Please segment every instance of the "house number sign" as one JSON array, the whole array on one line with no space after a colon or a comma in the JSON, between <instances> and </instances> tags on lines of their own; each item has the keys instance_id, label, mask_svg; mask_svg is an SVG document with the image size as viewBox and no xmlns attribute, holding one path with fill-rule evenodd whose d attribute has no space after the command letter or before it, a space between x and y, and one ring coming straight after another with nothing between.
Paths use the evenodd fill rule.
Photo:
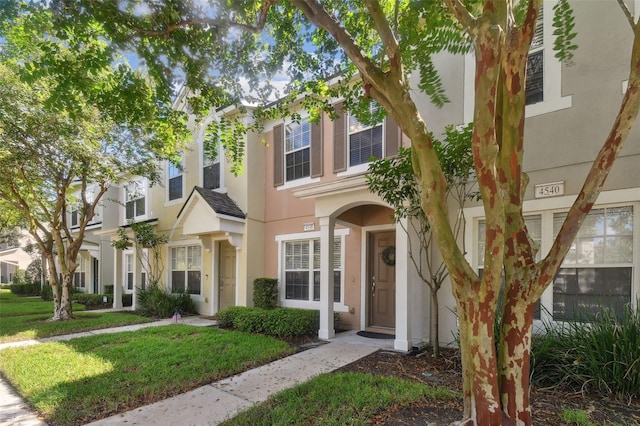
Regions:
<instances>
[{"instance_id":1,"label":"house number sign","mask_svg":"<svg viewBox=\"0 0 640 426\"><path fill-rule=\"evenodd\" d=\"M543 184L535 185L535 198L542 198L558 196L564 195L564 181L548 183Z\"/></svg>"}]
</instances>

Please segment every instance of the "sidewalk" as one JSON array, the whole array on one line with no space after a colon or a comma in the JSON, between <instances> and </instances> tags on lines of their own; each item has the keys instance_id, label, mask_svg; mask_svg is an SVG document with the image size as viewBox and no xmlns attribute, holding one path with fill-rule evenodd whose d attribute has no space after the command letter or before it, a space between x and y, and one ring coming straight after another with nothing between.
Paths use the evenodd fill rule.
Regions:
<instances>
[{"instance_id":1,"label":"sidewalk","mask_svg":"<svg viewBox=\"0 0 640 426\"><path fill-rule=\"evenodd\" d=\"M359 336L354 331L341 333L329 342L232 377L207 385L162 401L88 424L93 426L126 424L133 425L215 425L241 411L267 399L272 394L305 381L319 374L332 371L381 349L393 350L393 340L368 339ZM31 412L26 404L0 376L0 426L47 426ZM169 325L171 319L154 322L54 337L43 339L1 344L0 349L13 346L21 346L50 341L64 341L79 337L124 331L131 331L152 326ZM179 323L197 326L214 326L216 321L198 317L183 317Z\"/></svg>"}]
</instances>

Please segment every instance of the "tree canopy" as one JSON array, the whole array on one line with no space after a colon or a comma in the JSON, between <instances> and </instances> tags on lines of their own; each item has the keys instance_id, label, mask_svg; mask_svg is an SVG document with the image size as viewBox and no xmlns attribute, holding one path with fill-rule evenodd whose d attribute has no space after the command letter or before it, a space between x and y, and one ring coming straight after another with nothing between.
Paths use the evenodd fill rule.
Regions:
<instances>
[{"instance_id":1,"label":"tree canopy","mask_svg":"<svg viewBox=\"0 0 640 426\"><path fill-rule=\"evenodd\" d=\"M0 175L0 199L21 217L49 263L49 278L54 290L56 309L54 318L65 319L71 316L70 292L72 275L76 267L76 257L83 240L85 230L102 202L101 198L111 185L137 175L148 177L152 181L158 181L158 159L169 159L176 155L188 137L184 115L172 109L170 102L159 96L144 75L132 69L108 44L102 26L94 21L75 26L56 27L52 13L39 4L33 7L20 3L7 14L6 4L0 27L0 168L6 172ZM77 211L79 222L72 227L70 216L72 210ZM59 273L63 277L64 285L58 282Z\"/></svg>"}]
</instances>

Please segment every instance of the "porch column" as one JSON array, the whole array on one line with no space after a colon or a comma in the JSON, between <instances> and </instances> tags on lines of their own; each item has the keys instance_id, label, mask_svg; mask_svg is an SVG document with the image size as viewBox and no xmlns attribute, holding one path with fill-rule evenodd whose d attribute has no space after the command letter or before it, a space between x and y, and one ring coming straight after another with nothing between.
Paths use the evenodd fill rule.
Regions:
<instances>
[{"instance_id":1,"label":"porch column","mask_svg":"<svg viewBox=\"0 0 640 426\"><path fill-rule=\"evenodd\" d=\"M134 249L133 253L134 259L134 281L132 297L132 309L135 310L137 309L137 290L142 288L142 274L144 270L142 263L142 257L144 257L144 248L138 247L134 245ZM147 275L146 279L150 278Z\"/></svg>"},{"instance_id":2,"label":"porch column","mask_svg":"<svg viewBox=\"0 0 640 426\"><path fill-rule=\"evenodd\" d=\"M396 264L395 262L396 297L395 301L396 323L394 349L400 351L409 351L412 346L410 338L410 315L411 307L409 295L410 289L408 269L409 265L408 257L409 243L408 237L404 229L410 229L408 225L407 219L403 218L396 226Z\"/></svg>"},{"instance_id":3,"label":"porch column","mask_svg":"<svg viewBox=\"0 0 640 426\"><path fill-rule=\"evenodd\" d=\"M114 255L114 265L113 288L113 309L122 309L122 295L123 291L122 284L122 252L114 247L113 249Z\"/></svg>"},{"instance_id":4,"label":"porch column","mask_svg":"<svg viewBox=\"0 0 640 426\"><path fill-rule=\"evenodd\" d=\"M335 220L330 217L319 217L320 231L320 327L318 333L319 339L329 339L335 337L334 321L333 296L334 275L333 272L334 242L334 234Z\"/></svg>"}]
</instances>

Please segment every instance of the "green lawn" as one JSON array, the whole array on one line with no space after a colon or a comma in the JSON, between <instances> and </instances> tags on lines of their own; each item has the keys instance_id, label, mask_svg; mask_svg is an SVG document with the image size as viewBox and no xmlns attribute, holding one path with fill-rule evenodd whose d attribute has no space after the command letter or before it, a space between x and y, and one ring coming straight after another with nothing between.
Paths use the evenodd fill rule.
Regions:
<instances>
[{"instance_id":1,"label":"green lawn","mask_svg":"<svg viewBox=\"0 0 640 426\"><path fill-rule=\"evenodd\" d=\"M284 342L268 337L208 328L183 325L170 325L130 332L92 336L64 342L49 343L26 347L3 349L0 353L0 370L18 390L45 418L50 425L74 425L84 423L101 415L109 415L169 397L265 363L293 352L294 348Z\"/></svg>"},{"instance_id":2,"label":"green lawn","mask_svg":"<svg viewBox=\"0 0 640 426\"><path fill-rule=\"evenodd\" d=\"M264 403L243 412L222 424L226 426L237 425L307 425L311 424L324 425L365 425L378 412L395 404L404 405L425 397L447 400L456 397L455 393L445 388L439 388L391 377L352 372L348 373L324 374L290 389L279 392Z\"/></svg>"},{"instance_id":3,"label":"green lawn","mask_svg":"<svg viewBox=\"0 0 640 426\"><path fill-rule=\"evenodd\" d=\"M76 319L72 321L64 321L52 322L46 321L53 316L53 302L35 298L26 298L15 295L6 290L0 290L0 343L31 339L35 339L112 327L147 322L151 320L132 313L119 312L101 313L83 312L84 305L73 304L73 308Z\"/></svg>"}]
</instances>

